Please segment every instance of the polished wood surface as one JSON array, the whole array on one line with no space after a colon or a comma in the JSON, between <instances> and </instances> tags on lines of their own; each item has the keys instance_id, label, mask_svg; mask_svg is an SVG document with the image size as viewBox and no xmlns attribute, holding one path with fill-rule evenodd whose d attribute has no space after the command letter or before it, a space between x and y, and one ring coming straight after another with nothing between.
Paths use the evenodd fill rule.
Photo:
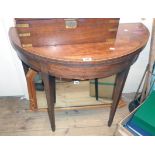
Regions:
<instances>
[{"instance_id":1,"label":"polished wood surface","mask_svg":"<svg viewBox=\"0 0 155 155\"><path fill-rule=\"evenodd\" d=\"M41 64L46 63L46 69L53 75L57 77L75 79L91 79L104 77L109 76L113 74L117 71L118 72L125 69L128 65L134 63L139 53L144 47L147 41L149 33L145 26L139 23L140 24L120 24L115 41L109 42L90 43L69 45L54 46L30 47L22 48L19 42L18 34L15 28L10 29L10 35L14 35L10 38L14 38L14 46L21 51L17 53L22 60L24 62L36 70L42 71ZM84 58L90 58L92 61L84 61ZM62 72L63 69L66 72ZM105 72L106 69L109 72Z\"/></svg>"},{"instance_id":2,"label":"polished wood surface","mask_svg":"<svg viewBox=\"0 0 155 155\"><path fill-rule=\"evenodd\" d=\"M116 79L116 85L114 89L113 102L112 106L109 120L108 125L111 126L115 112L117 108L118 104L126 79L129 70L131 65L135 62L139 54L145 46L147 42L149 35L148 29L141 23L119 24L119 19L72 19L77 21L77 28L66 28L65 23L66 19L20 19L16 19L17 27L15 28L11 28L9 33L11 42L17 51L18 56L22 60L24 64L37 71L42 73L44 81L44 83L55 83L47 76L56 77L70 79L77 79L81 80L94 79L101 78L117 74ZM54 122L53 118L54 112L53 101L55 94L50 100L47 94L47 100L52 106L51 110L53 114L51 117L52 122ZM46 93L50 95L51 88L49 88ZM52 129L55 130L55 125L52 125Z\"/></svg>"},{"instance_id":3,"label":"polished wood surface","mask_svg":"<svg viewBox=\"0 0 155 155\"><path fill-rule=\"evenodd\" d=\"M19 34L20 38L22 44L33 44L31 45L36 46L63 45L68 45L84 43L88 43L101 42L106 41L107 38L112 39L116 37L116 34L119 22L119 19L114 19L64 19L40 19L36 20L32 19L16 19L16 27ZM66 28L66 21L74 21L78 24L76 28ZM23 27L18 24L22 24L24 23L29 24L25 27Z\"/></svg>"}]
</instances>

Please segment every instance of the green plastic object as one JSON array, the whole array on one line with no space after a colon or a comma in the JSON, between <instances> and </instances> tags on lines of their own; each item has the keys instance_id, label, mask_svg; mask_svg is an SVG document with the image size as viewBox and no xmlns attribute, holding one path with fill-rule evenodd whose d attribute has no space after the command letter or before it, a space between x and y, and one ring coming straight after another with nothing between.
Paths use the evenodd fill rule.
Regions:
<instances>
[{"instance_id":1,"label":"green plastic object","mask_svg":"<svg viewBox=\"0 0 155 155\"><path fill-rule=\"evenodd\" d=\"M155 91L152 91L151 93L140 108L136 111L132 119L133 119L134 123L136 123L139 127L148 132L152 135L155 135Z\"/></svg>"}]
</instances>

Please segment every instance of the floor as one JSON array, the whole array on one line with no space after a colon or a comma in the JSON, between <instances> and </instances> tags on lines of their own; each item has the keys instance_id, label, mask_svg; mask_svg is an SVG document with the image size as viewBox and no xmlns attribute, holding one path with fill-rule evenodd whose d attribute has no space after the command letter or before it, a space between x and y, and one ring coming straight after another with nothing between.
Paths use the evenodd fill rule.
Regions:
<instances>
[{"instance_id":1,"label":"floor","mask_svg":"<svg viewBox=\"0 0 155 155\"><path fill-rule=\"evenodd\" d=\"M109 115L110 109L111 108L107 107L100 109L90 109L80 110L60 111L56 111L56 131L54 132L51 131L50 125L47 112L43 111L33 112L29 110L29 102L26 100L19 97L4 97L0 98L0 135L6 135L11 136L16 135L20 136L24 135L26 136L31 135L33 136L38 135L42 136L48 135L67 136L112 136L114 133L116 128L116 124L121 120L129 113L128 110L127 105L118 109L115 116L112 126L110 127L107 126L107 122ZM134 96L132 95L127 95L125 93L123 99L127 102Z\"/></svg>"},{"instance_id":2,"label":"floor","mask_svg":"<svg viewBox=\"0 0 155 155\"><path fill-rule=\"evenodd\" d=\"M113 135L114 132L116 127L116 124L128 114L127 106L118 109L113 123L111 127L110 128L107 126L107 122L109 114L109 108L98 109L88 110L84 110L62 111L63 112L57 111L56 114L56 131L54 132L51 131L48 117L47 112L42 111L36 112L32 112L28 110L28 103L26 100L22 100L19 98L15 97L12 97L8 98L4 98L0 99L0 135L78 135L84 136L89 135L103 135L108 136Z\"/></svg>"}]
</instances>

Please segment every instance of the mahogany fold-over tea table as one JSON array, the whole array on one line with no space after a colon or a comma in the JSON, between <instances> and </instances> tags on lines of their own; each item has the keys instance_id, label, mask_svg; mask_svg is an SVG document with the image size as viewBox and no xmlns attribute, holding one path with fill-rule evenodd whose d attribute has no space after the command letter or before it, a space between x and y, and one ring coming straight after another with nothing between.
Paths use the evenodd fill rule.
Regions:
<instances>
[{"instance_id":1,"label":"mahogany fold-over tea table","mask_svg":"<svg viewBox=\"0 0 155 155\"><path fill-rule=\"evenodd\" d=\"M55 131L55 124L54 103L56 102L55 77L75 80L85 80L103 78L116 74L115 85L113 95L113 99L108 122L108 126L111 126L117 107L124 86L130 67L136 60L148 41L149 35L148 29L141 23L130 23L120 24L118 19L113 18L103 19L35 19L28 18L24 19L15 19L16 23L16 27L10 28L9 35L12 45L16 50L18 55L22 62L24 68L28 70L30 68L41 73L44 85L48 107L48 112L52 130Z\"/></svg>"}]
</instances>

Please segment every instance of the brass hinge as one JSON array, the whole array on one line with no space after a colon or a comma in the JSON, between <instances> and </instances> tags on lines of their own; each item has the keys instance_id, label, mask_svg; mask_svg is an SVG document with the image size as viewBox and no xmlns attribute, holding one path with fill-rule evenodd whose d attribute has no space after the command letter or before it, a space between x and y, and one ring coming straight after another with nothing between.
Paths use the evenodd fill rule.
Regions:
<instances>
[{"instance_id":1,"label":"brass hinge","mask_svg":"<svg viewBox=\"0 0 155 155\"><path fill-rule=\"evenodd\" d=\"M105 42L115 42L116 39L114 38L110 38L105 40L107 41Z\"/></svg>"},{"instance_id":2,"label":"brass hinge","mask_svg":"<svg viewBox=\"0 0 155 155\"><path fill-rule=\"evenodd\" d=\"M32 47L32 44L22 44L23 49L24 48L28 47Z\"/></svg>"},{"instance_id":3,"label":"brass hinge","mask_svg":"<svg viewBox=\"0 0 155 155\"><path fill-rule=\"evenodd\" d=\"M19 28L28 28L29 26L29 24L24 23L22 24L16 24L16 27Z\"/></svg>"},{"instance_id":4,"label":"brass hinge","mask_svg":"<svg viewBox=\"0 0 155 155\"><path fill-rule=\"evenodd\" d=\"M30 36L30 35L29 31L28 33L19 33L19 37L26 37Z\"/></svg>"},{"instance_id":5,"label":"brass hinge","mask_svg":"<svg viewBox=\"0 0 155 155\"><path fill-rule=\"evenodd\" d=\"M109 23L119 23L119 20L109 20Z\"/></svg>"},{"instance_id":6,"label":"brass hinge","mask_svg":"<svg viewBox=\"0 0 155 155\"><path fill-rule=\"evenodd\" d=\"M64 19L65 21L65 25L66 29L75 29L77 27L77 23L76 19Z\"/></svg>"},{"instance_id":7,"label":"brass hinge","mask_svg":"<svg viewBox=\"0 0 155 155\"><path fill-rule=\"evenodd\" d=\"M119 29L117 28L112 28L107 31L111 32L115 32Z\"/></svg>"}]
</instances>

